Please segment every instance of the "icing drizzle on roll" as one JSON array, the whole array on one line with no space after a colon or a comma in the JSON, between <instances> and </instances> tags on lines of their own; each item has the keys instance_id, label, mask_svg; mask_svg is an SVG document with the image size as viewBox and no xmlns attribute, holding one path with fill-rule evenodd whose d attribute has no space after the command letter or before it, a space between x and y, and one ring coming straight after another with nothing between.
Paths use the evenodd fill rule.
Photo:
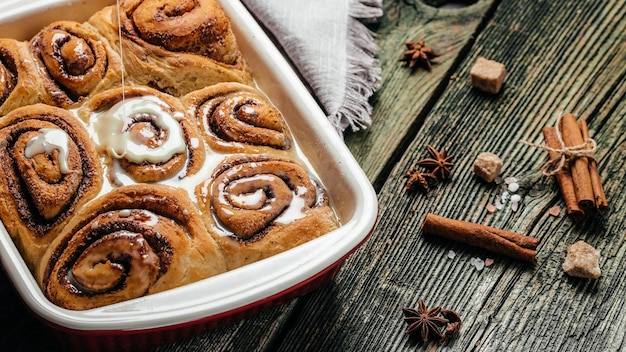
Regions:
<instances>
[{"instance_id":1,"label":"icing drizzle on roll","mask_svg":"<svg viewBox=\"0 0 626 352\"><path fill-rule=\"evenodd\" d=\"M158 98L150 96L142 96L127 99L119 102L110 109L102 112L94 122L94 139L97 146L100 150L105 150L112 156L119 159L124 158L135 163L141 163L145 161L152 163L159 163L166 162L176 154L186 152L186 145L179 122L183 117L182 112L175 112L171 114L164 109L161 102ZM149 115L153 117L145 126L137 128L132 126L135 122L141 121L144 115ZM156 136L149 125L153 123L161 135Z\"/></svg>"},{"instance_id":2,"label":"icing drizzle on roll","mask_svg":"<svg viewBox=\"0 0 626 352\"><path fill-rule=\"evenodd\" d=\"M40 135L31 138L28 142L25 149L25 155L27 158L31 158L36 155L45 153L50 154L56 149L59 153L59 168L61 173L66 174L72 173L68 164L69 146L69 136L62 129L56 128L43 128L39 130Z\"/></svg>"}]
</instances>

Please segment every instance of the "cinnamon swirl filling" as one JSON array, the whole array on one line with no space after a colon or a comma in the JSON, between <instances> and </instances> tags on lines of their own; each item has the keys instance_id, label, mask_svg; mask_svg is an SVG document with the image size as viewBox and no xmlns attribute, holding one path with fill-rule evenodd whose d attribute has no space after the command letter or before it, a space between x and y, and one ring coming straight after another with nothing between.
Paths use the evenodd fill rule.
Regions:
<instances>
[{"instance_id":1,"label":"cinnamon swirl filling","mask_svg":"<svg viewBox=\"0 0 626 352\"><path fill-rule=\"evenodd\" d=\"M257 152L266 147L278 150L289 149L291 144L289 134L282 115L267 99L262 93L252 87L237 83L220 83L191 93L183 98L183 102L195 115L208 138L212 148L228 150Z\"/></svg>"},{"instance_id":2,"label":"cinnamon swirl filling","mask_svg":"<svg viewBox=\"0 0 626 352\"><path fill-rule=\"evenodd\" d=\"M226 270L224 260L215 243L206 233L198 213L184 191L166 186L135 185L116 189L95 200L82 210L50 246L41 263L39 277L46 294L51 301L62 307L70 309L88 309L115 303L176 287L221 273Z\"/></svg>"},{"instance_id":3,"label":"cinnamon swirl filling","mask_svg":"<svg viewBox=\"0 0 626 352\"><path fill-rule=\"evenodd\" d=\"M307 210L315 206L318 199L315 185L304 169L292 161L260 156L258 157L243 157L229 161L218 167L211 188L210 205L216 217L225 228L241 239L247 240L266 231L273 226L287 225L296 220L305 217Z\"/></svg>"},{"instance_id":4,"label":"cinnamon swirl filling","mask_svg":"<svg viewBox=\"0 0 626 352\"><path fill-rule=\"evenodd\" d=\"M232 156L221 163L214 172L213 177L197 187L196 193L206 226L219 244L225 257L229 270L243 266L288 250L325 234L337 228L339 224L324 191L319 185L302 167L292 160L264 155L248 155L246 156Z\"/></svg>"},{"instance_id":5,"label":"cinnamon swirl filling","mask_svg":"<svg viewBox=\"0 0 626 352\"><path fill-rule=\"evenodd\" d=\"M101 41L95 32L82 24L68 21L61 21L50 24L39 32L30 42L31 51L37 62L41 73L44 78L45 88L49 95L50 102L56 106L69 107L84 100L88 96L104 84L111 86L120 84L118 82L105 80L111 65L109 58L111 53Z\"/></svg>"},{"instance_id":6,"label":"cinnamon swirl filling","mask_svg":"<svg viewBox=\"0 0 626 352\"><path fill-rule=\"evenodd\" d=\"M0 216L10 234L17 240L29 264L41 251L79 207L98 193L102 184L100 163L95 149L86 131L78 119L65 110L41 104L37 104L16 109L0 119L0 193L4 201L0 203Z\"/></svg>"},{"instance_id":7,"label":"cinnamon swirl filling","mask_svg":"<svg viewBox=\"0 0 626 352\"><path fill-rule=\"evenodd\" d=\"M212 0L126 0L121 3L122 11L122 27L125 32L132 37L144 40L152 45L164 47L168 50L176 52L186 52L205 56L226 64L234 64L238 58L238 50L235 37L232 32L229 20L217 2Z\"/></svg>"},{"instance_id":8,"label":"cinnamon swirl filling","mask_svg":"<svg viewBox=\"0 0 626 352\"><path fill-rule=\"evenodd\" d=\"M37 73L37 70L29 51L27 43L7 38L0 38L0 116L4 115L17 107L34 104L42 101L41 86L41 79Z\"/></svg>"},{"instance_id":9,"label":"cinnamon swirl filling","mask_svg":"<svg viewBox=\"0 0 626 352\"><path fill-rule=\"evenodd\" d=\"M0 106L5 102L7 98L13 91L17 83L17 70L16 65L14 59L10 53L6 48L0 47Z\"/></svg>"}]
</instances>

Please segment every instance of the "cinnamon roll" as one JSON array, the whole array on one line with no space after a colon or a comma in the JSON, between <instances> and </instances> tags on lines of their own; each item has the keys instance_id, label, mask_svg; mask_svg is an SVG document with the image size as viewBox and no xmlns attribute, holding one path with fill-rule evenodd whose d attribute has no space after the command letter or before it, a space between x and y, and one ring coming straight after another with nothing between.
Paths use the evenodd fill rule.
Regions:
<instances>
[{"instance_id":1,"label":"cinnamon roll","mask_svg":"<svg viewBox=\"0 0 626 352\"><path fill-rule=\"evenodd\" d=\"M327 198L322 188L310 178L306 171L294 161L260 155L255 156L235 156L228 158L216 168L213 177L197 187L196 195L208 228L215 236L223 251L229 269L233 269L285 251L336 229L338 224L335 214L329 206Z\"/></svg>"},{"instance_id":2,"label":"cinnamon roll","mask_svg":"<svg viewBox=\"0 0 626 352\"><path fill-rule=\"evenodd\" d=\"M41 81L36 72L35 66L28 50L28 46L24 43L11 39L6 39L2 38L0 41L0 116L4 115L17 107L33 104L41 102Z\"/></svg>"},{"instance_id":3,"label":"cinnamon roll","mask_svg":"<svg viewBox=\"0 0 626 352\"><path fill-rule=\"evenodd\" d=\"M253 87L237 83L220 83L190 93L182 98L183 103L198 122L203 130L207 142L212 149L223 152L254 153L271 152L290 149L291 143L289 132L282 115L267 99L262 93Z\"/></svg>"},{"instance_id":4,"label":"cinnamon roll","mask_svg":"<svg viewBox=\"0 0 626 352\"><path fill-rule=\"evenodd\" d=\"M88 126L99 150L107 155L109 176L112 183L118 186L138 182L154 183L174 178L180 179L196 173L203 165L205 158L204 144L195 123L191 121L189 116L178 99L148 87L133 87L115 88L99 94L90 99L78 113Z\"/></svg>"},{"instance_id":5,"label":"cinnamon roll","mask_svg":"<svg viewBox=\"0 0 626 352\"><path fill-rule=\"evenodd\" d=\"M0 217L28 265L33 269L48 245L79 208L89 200L95 197L100 190L102 183L100 162L96 150L81 122L66 110L42 104L36 104L15 109L0 119Z\"/></svg>"},{"instance_id":6,"label":"cinnamon roll","mask_svg":"<svg viewBox=\"0 0 626 352\"><path fill-rule=\"evenodd\" d=\"M215 242L206 231L198 212L185 191L167 186L139 184L116 189L93 201L80 211L51 245L41 262L38 279L46 296L54 303L67 309L82 310L111 304L177 287L222 273L227 269L224 260Z\"/></svg>"},{"instance_id":7,"label":"cinnamon roll","mask_svg":"<svg viewBox=\"0 0 626 352\"><path fill-rule=\"evenodd\" d=\"M107 7L92 16L88 22L101 32L115 48L119 48L121 39L122 54L126 71L134 84L150 86L174 96L182 96L192 91L218 82L231 81L248 84L252 82L251 75L238 47L228 19L216 0L121 0L120 5L120 15L114 6ZM119 28L123 38L119 38Z\"/></svg>"},{"instance_id":8,"label":"cinnamon roll","mask_svg":"<svg viewBox=\"0 0 626 352\"><path fill-rule=\"evenodd\" d=\"M73 107L84 101L87 97L104 90L121 84L122 74L119 56L111 48L96 32L86 25L70 21L59 21L44 27L30 42L30 49L43 80L44 89L47 93L46 100L49 104L66 108Z\"/></svg>"}]
</instances>

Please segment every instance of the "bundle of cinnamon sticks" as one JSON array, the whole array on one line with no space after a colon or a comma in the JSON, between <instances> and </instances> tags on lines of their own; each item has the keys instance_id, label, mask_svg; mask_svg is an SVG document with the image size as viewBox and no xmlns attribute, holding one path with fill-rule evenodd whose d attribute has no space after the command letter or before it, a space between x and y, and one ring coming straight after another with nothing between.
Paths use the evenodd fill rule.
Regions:
<instances>
[{"instance_id":1,"label":"bundle of cinnamon sticks","mask_svg":"<svg viewBox=\"0 0 626 352\"><path fill-rule=\"evenodd\" d=\"M608 204L598 171L597 161L593 157L573 155L564 169L558 171L555 175L565 202L567 211L574 221L580 221L608 208ZM543 127L543 133L546 145L551 148L549 155L551 161L557 160L563 157L563 153L569 148L576 150L587 143L587 147L592 148L588 143L590 139L588 127L585 119L576 120L574 114L566 114L561 118L556 127ZM560 141L557 132L560 132L561 139Z\"/></svg>"}]
</instances>

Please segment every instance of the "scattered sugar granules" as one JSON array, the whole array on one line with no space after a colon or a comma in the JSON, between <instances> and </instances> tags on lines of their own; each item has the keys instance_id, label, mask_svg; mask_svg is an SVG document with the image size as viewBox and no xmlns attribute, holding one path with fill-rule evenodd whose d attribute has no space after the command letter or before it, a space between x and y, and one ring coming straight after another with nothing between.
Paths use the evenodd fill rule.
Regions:
<instances>
[{"instance_id":1,"label":"scattered sugar granules","mask_svg":"<svg viewBox=\"0 0 626 352\"><path fill-rule=\"evenodd\" d=\"M517 181L518 181L516 177L512 177L512 176L510 177L506 177L504 180L504 182L508 185L515 183L517 183Z\"/></svg>"},{"instance_id":2,"label":"scattered sugar granules","mask_svg":"<svg viewBox=\"0 0 626 352\"><path fill-rule=\"evenodd\" d=\"M560 206L557 205L552 207L548 210L549 214L555 217L558 217L560 214L561 210Z\"/></svg>"},{"instance_id":3,"label":"scattered sugar granules","mask_svg":"<svg viewBox=\"0 0 626 352\"><path fill-rule=\"evenodd\" d=\"M476 270L480 271L484 269L485 265L485 263L481 258L477 257L474 257L470 259L470 264L476 268Z\"/></svg>"},{"instance_id":4,"label":"scattered sugar granules","mask_svg":"<svg viewBox=\"0 0 626 352\"><path fill-rule=\"evenodd\" d=\"M516 212L518 210L519 204L521 200L521 196L517 194L515 194L510 197L511 206L511 210L514 212Z\"/></svg>"},{"instance_id":5,"label":"scattered sugar granules","mask_svg":"<svg viewBox=\"0 0 626 352\"><path fill-rule=\"evenodd\" d=\"M508 187L507 187L510 192L515 192L520 189L518 188L520 187L518 183L515 182L513 183L508 184Z\"/></svg>"},{"instance_id":6,"label":"scattered sugar granules","mask_svg":"<svg viewBox=\"0 0 626 352\"><path fill-rule=\"evenodd\" d=\"M447 255L449 259L453 259L456 255L456 254L453 250L449 250L448 255Z\"/></svg>"},{"instance_id":7,"label":"scattered sugar granules","mask_svg":"<svg viewBox=\"0 0 626 352\"><path fill-rule=\"evenodd\" d=\"M519 209L522 199L521 195L514 193L521 189L517 178L511 176L504 178L499 176L494 180L496 184L502 184L507 185L500 195L495 199L493 203L487 203L486 210L490 213L494 213L495 211L504 209L505 205L508 203L510 204L510 208L514 213Z\"/></svg>"}]
</instances>

